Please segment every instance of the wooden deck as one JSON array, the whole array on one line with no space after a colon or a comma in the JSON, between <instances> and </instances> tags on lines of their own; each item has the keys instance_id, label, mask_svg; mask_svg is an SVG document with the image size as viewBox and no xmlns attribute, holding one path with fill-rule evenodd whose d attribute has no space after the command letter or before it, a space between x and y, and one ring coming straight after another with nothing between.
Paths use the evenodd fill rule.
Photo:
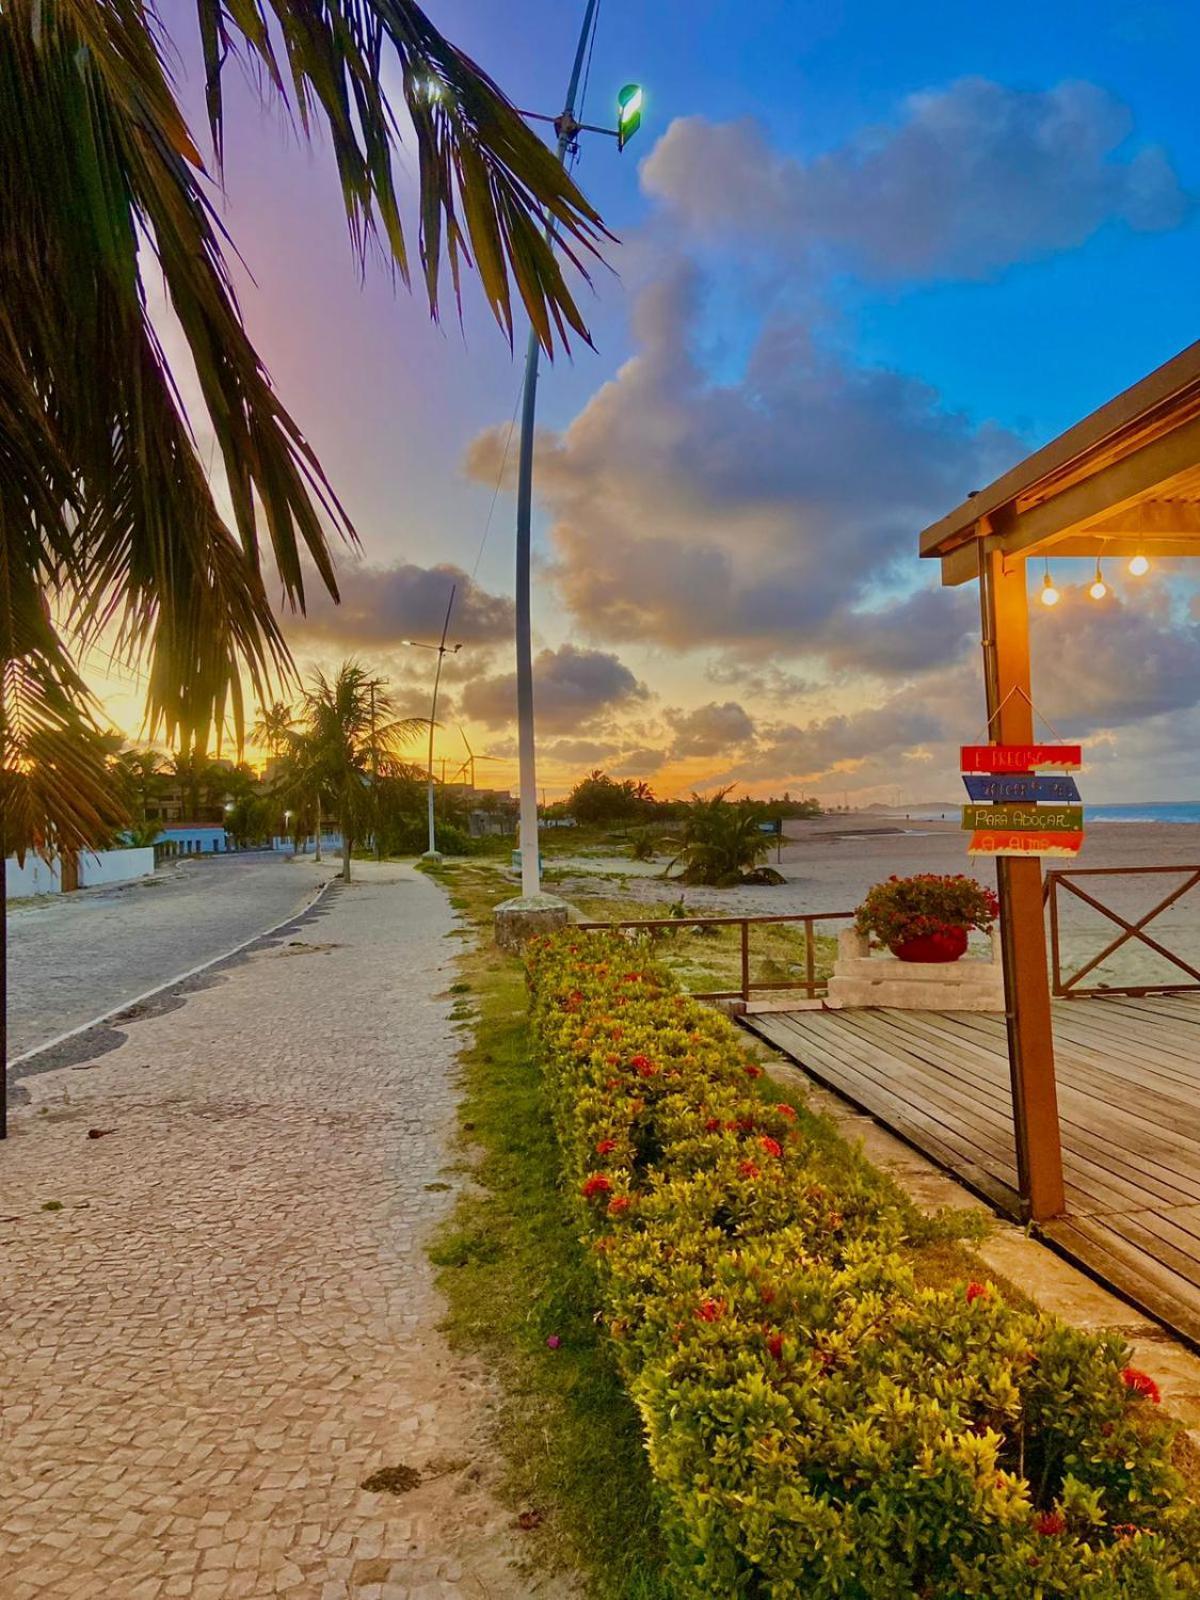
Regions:
<instances>
[{"instance_id":1,"label":"wooden deck","mask_svg":"<svg viewBox=\"0 0 1200 1600\"><path fill-rule=\"evenodd\" d=\"M1068 1207L1066 1216L1040 1225L1037 1231L1067 1256L1200 1348L1200 995L1059 1001L1054 1008L1059 1098ZM883 1010L837 1011L801 1010L747 1015L744 1025L958 1177L1000 1209L1017 1214L1016 1172L1004 1018L991 1015Z\"/></svg>"}]
</instances>

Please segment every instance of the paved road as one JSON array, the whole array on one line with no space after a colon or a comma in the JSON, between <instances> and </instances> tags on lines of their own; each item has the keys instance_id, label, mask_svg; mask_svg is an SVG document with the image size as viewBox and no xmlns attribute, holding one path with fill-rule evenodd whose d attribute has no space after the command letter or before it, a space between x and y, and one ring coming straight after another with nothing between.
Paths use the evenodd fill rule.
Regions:
<instances>
[{"instance_id":1,"label":"paved road","mask_svg":"<svg viewBox=\"0 0 1200 1600\"><path fill-rule=\"evenodd\" d=\"M291 863L267 853L184 862L161 868L155 878L132 887L99 889L21 904L11 910L9 929L9 1059L147 991L299 911L336 864Z\"/></svg>"}]
</instances>

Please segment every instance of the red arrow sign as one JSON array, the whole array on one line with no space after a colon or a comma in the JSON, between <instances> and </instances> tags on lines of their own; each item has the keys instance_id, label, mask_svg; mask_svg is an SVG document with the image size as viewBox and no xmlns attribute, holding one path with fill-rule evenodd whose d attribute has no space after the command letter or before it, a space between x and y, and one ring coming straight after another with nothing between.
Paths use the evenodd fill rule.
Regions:
<instances>
[{"instance_id":1,"label":"red arrow sign","mask_svg":"<svg viewBox=\"0 0 1200 1600\"><path fill-rule=\"evenodd\" d=\"M962 769L964 773L987 773L991 774L1024 773L1040 768L1049 767L1065 770L1078 770L1082 765L1082 751L1079 745L990 745L961 747Z\"/></svg>"}]
</instances>

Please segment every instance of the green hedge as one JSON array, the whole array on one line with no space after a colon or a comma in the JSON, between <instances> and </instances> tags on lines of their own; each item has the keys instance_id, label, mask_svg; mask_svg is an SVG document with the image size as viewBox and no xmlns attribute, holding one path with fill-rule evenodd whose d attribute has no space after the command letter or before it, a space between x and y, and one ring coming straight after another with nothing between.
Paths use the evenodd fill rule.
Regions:
<instances>
[{"instance_id":1,"label":"green hedge","mask_svg":"<svg viewBox=\"0 0 1200 1600\"><path fill-rule=\"evenodd\" d=\"M1130 1367L1118 1336L1087 1334L1010 1305L987 1283L918 1288L904 1250L905 1210L865 1164L812 1135L791 1106L762 1098L758 1068L725 1018L686 996L640 947L616 937L567 935L535 944L529 958L535 1038L549 1090L564 1167L596 1264L602 1313L640 1417L672 1552L672 1591L680 1596L769 1597L773 1600L954 1600L967 1596L999 1600L1156 1600L1200 1594L1196 1514L1170 1461L1174 1428L1160 1412L1153 1383Z\"/></svg>"}]
</instances>

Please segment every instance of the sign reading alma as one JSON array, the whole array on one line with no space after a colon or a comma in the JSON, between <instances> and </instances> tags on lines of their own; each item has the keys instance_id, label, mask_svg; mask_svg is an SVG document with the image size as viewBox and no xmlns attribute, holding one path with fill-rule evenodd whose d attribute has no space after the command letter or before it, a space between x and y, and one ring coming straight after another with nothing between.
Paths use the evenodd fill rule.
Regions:
<instances>
[{"instance_id":1,"label":"sign reading alma","mask_svg":"<svg viewBox=\"0 0 1200 1600\"><path fill-rule=\"evenodd\" d=\"M962 828L976 830L1004 830L1061 833L1083 833L1083 805L1043 806L1003 804L994 806L984 805L967 805L962 808Z\"/></svg>"},{"instance_id":2,"label":"sign reading alma","mask_svg":"<svg viewBox=\"0 0 1200 1600\"><path fill-rule=\"evenodd\" d=\"M1082 765L1082 750L1080 745L991 745L967 746L961 748L962 767L963 773L1009 774L1023 774L1042 767L1054 767L1066 770L1078 770Z\"/></svg>"},{"instance_id":3,"label":"sign reading alma","mask_svg":"<svg viewBox=\"0 0 1200 1600\"><path fill-rule=\"evenodd\" d=\"M1084 833L1060 833L988 829L974 831L968 849L969 856L1037 857L1052 856L1073 857L1079 853L1083 843Z\"/></svg>"},{"instance_id":4,"label":"sign reading alma","mask_svg":"<svg viewBox=\"0 0 1200 1600\"><path fill-rule=\"evenodd\" d=\"M975 802L1011 802L1028 803L1041 802L1064 803L1079 802L1081 797L1075 780L1071 777L1033 776L1001 776L977 774L965 774L963 780L971 800Z\"/></svg>"}]
</instances>

